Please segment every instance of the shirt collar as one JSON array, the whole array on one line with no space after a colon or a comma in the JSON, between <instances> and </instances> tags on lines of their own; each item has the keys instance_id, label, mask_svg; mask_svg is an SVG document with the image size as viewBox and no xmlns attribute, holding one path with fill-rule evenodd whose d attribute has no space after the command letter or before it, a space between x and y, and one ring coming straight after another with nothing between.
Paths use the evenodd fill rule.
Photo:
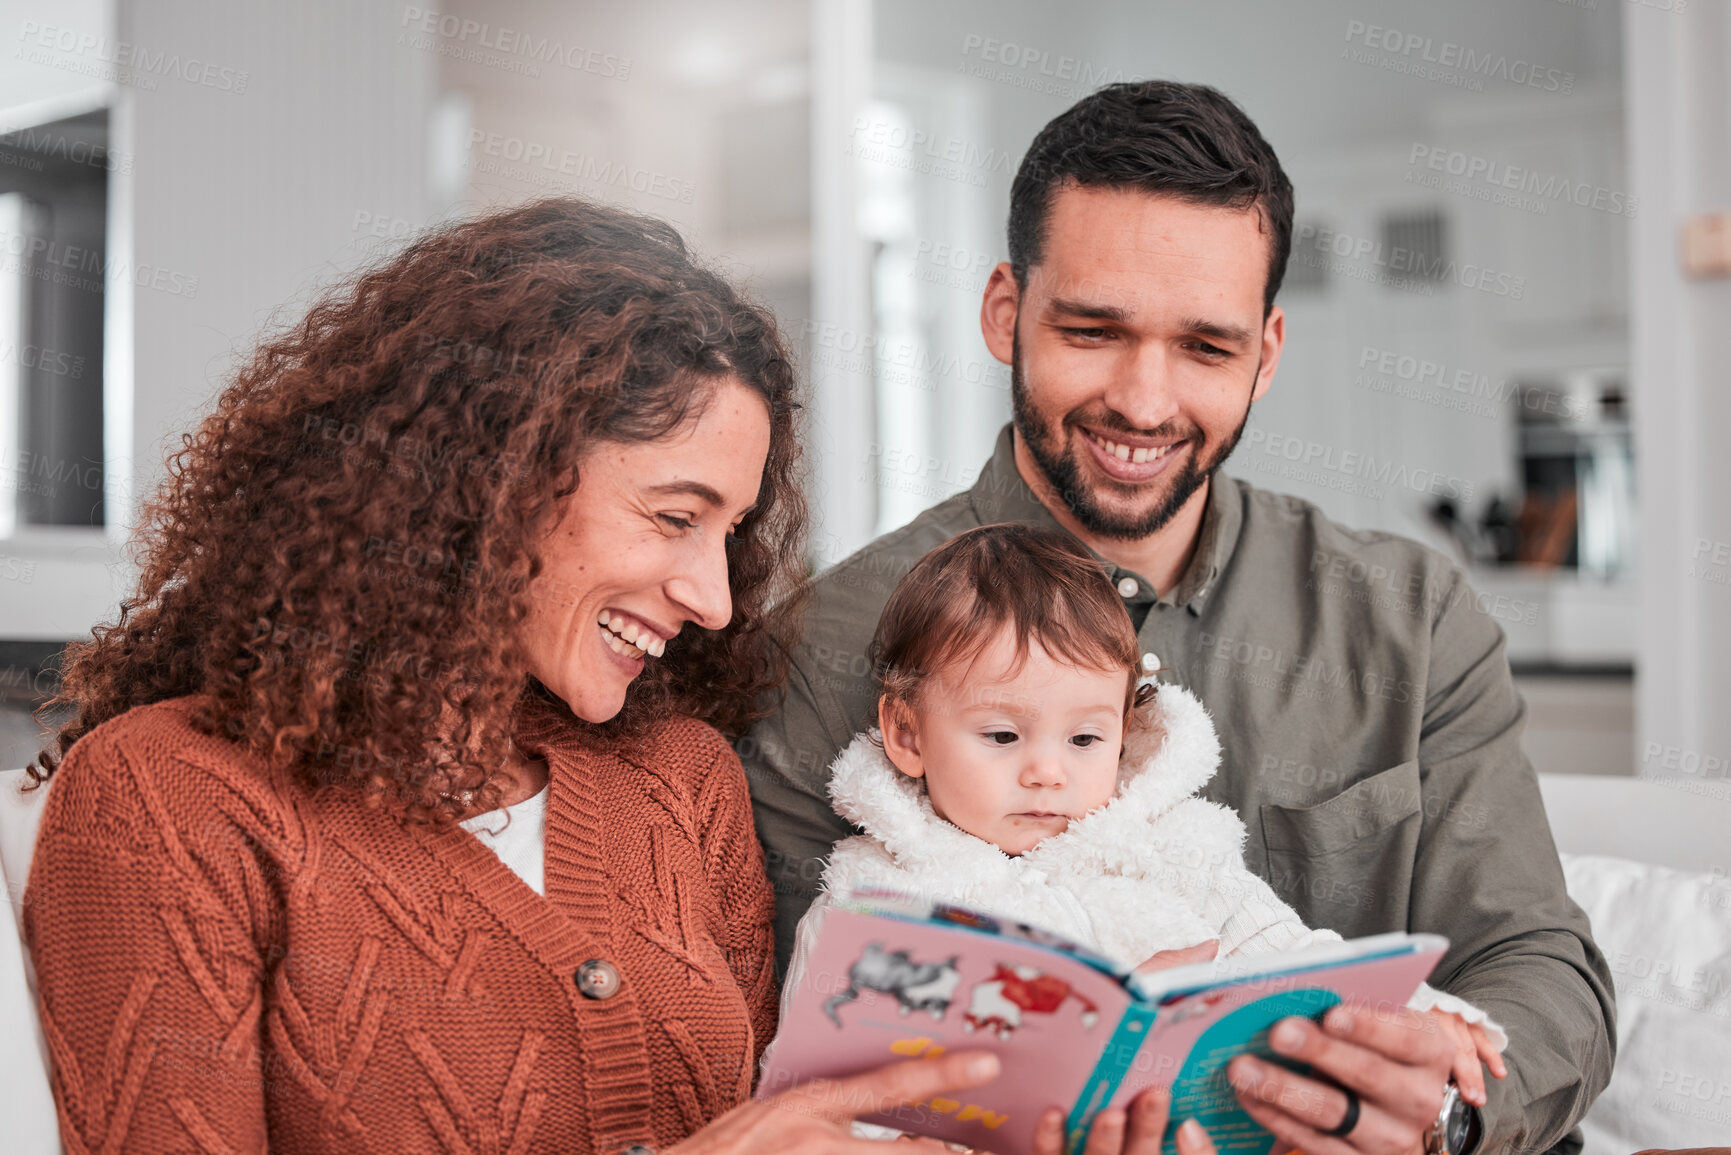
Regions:
<instances>
[{"instance_id":1,"label":"shirt collar","mask_svg":"<svg viewBox=\"0 0 1731 1155\"><path fill-rule=\"evenodd\" d=\"M1217 470L1213 475L1196 551L1176 587L1158 598L1161 603L1186 607L1195 613L1230 560L1242 527L1242 496L1239 482ZM1033 523L1063 529L1021 477L1015 462L1011 424L1001 429L992 455L968 493L981 525L1009 521ZM1124 599L1128 605L1155 601L1153 586L1135 571L1119 566L1095 554L1116 586L1127 578L1136 583L1136 593Z\"/></svg>"}]
</instances>

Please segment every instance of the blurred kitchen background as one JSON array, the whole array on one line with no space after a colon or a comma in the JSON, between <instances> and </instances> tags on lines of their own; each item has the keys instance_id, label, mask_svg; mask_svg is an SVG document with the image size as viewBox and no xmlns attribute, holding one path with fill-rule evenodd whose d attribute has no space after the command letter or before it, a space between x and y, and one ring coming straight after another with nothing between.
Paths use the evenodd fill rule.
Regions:
<instances>
[{"instance_id":1,"label":"blurred kitchen background","mask_svg":"<svg viewBox=\"0 0 1731 1155\"><path fill-rule=\"evenodd\" d=\"M1003 256L1009 185L1027 142L1046 121L1100 83L1157 76L1209 83L1238 100L1274 144L1297 187L1297 236L1284 290L1290 338L1279 375L1227 469L1256 484L1305 496L1345 523L1413 535L1462 560L1507 639L1531 712L1527 748L1542 771L1656 776L1731 795L1731 473L1724 343L1731 289L1713 255L1731 199L1731 20L1724 5L1651 0L1336 0L918 2L914 0L654 0L626 5L525 0L232 4L122 0L0 0L0 694L0 765L21 764L36 745L27 709L52 688L58 648L112 617L131 577L122 547L165 458L263 328L294 319L313 293L439 219L550 192L600 197L665 217L779 313L811 381L818 568L972 482L1009 410L1008 371L985 351L976 320L985 275Z\"/></svg>"}]
</instances>

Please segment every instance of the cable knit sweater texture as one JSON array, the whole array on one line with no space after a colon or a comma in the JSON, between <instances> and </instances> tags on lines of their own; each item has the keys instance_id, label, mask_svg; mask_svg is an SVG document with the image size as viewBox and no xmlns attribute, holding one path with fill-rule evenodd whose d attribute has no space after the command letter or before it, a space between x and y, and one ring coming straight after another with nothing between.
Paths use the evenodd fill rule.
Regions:
<instances>
[{"instance_id":1,"label":"cable knit sweater texture","mask_svg":"<svg viewBox=\"0 0 1731 1155\"><path fill-rule=\"evenodd\" d=\"M182 699L135 709L84 736L53 780L35 852L25 913L64 1144L69 1152L573 1152L615 1153L635 1143L670 1145L749 1096L757 1057L775 1029L771 901L740 763L718 733L691 719L671 720L635 751L587 747L569 718L544 705L522 711L515 740L551 765L544 899L463 829L407 826L338 789L314 796L268 773L235 744L196 731ZM574 977L587 960L611 962L623 980L610 998L586 998Z\"/></svg>"}]
</instances>

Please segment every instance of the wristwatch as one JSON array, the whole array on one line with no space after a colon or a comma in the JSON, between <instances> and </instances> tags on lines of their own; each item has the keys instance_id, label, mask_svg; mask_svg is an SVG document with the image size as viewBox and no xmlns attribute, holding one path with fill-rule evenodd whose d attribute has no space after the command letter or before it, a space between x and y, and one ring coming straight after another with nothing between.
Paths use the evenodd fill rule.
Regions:
<instances>
[{"instance_id":1,"label":"wristwatch","mask_svg":"<svg viewBox=\"0 0 1731 1155\"><path fill-rule=\"evenodd\" d=\"M1427 1155L1467 1155L1477 1147L1481 1129L1478 1109L1461 1097L1457 1085L1451 1080L1445 1089L1443 1103L1437 1119L1425 1136L1424 1149Z\"/></svg>"}]
</instances>

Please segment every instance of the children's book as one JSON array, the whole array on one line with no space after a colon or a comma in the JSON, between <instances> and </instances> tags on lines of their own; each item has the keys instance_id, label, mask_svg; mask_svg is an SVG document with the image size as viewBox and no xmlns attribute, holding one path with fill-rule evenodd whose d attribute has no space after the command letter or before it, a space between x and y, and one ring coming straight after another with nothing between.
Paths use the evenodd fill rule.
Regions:
<instances>
[{"instance_id":1,"label":"children's book","mask_svg":"<svg viewBox=\"0 0 1731 1155\"><path fill-rule=\"evenodd\" d=\"M1094 1115L1109 1106L1123 1106L1146 1087L1169 1086L1173 1105L1163 1151L1171 1155L1177 1123L1195 1117L1223 1154L1276 1155L1275 1140L1240 1107L1224 1071L1238 1053L1272 1054L1266 1037L1273 1024L1291 1014L1316 1018L1340 1002L1383 1012L1404 1006L1446 951L1447 940L1435 935L1392 933L1281 953L1182 966L1143 975L1040 929L978 911L877 890L856 890L830 908L763 1067L757 1095L764 1099L812 1080L856 1075L899 1059L932 1057L957 1048L997 1052L1004 1072L992 1083L952 1097L938 1097L860 1120L1008 1155L1028 1151L1039 1115L1055 1104L1067 1112L1067 1149L1080 1152Z\"/></svg>"}]
</instances>

